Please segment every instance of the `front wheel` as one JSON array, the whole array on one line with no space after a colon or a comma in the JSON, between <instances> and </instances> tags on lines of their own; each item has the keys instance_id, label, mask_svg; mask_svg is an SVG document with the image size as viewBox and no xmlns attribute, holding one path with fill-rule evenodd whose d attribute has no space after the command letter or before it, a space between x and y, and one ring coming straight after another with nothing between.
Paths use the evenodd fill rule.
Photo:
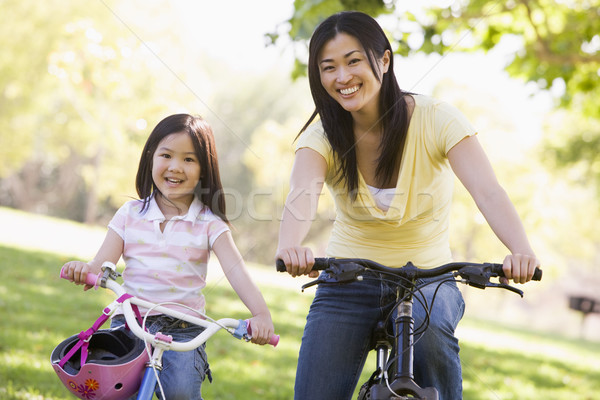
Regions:
<instances>
[{"instance_id":1,"label":"front wheel","mask_svg":"<svg viewBox=\"0 0 600 400\"><path fill-rule=\"evenodd\" d=\"M366 381L360 388L360 392L359 390L357 400L371 400L371 386L373 386L373 382L369 381Z\"/></svg>"},{"instance_id":2,"label":"front wheel","mask_svg":"<svg viewBox=\"0 0 600 400\"><path fill-rule=\"evenodd\" d=\"M371 398L370 390L372 385L372 383L368 381L364 383L361 387L358 395L357 400L370 400Z\"/></svg>"},{"instance_id":3,"label":"front wheel","mask_svg":"<svg viewBox=\"0 0 600 400\"><path fill-rule=\"evenodd\" d=\"M375 383L371 381L366 381L361 387L358 395L357 400L379 400L381 399L372 399L371 394L371 390ZM421 397L413 397L412 395L404 396L397 396L391 395L385 398L380 400L417 400L421 399Z\"/></svg>"}]
</instances>

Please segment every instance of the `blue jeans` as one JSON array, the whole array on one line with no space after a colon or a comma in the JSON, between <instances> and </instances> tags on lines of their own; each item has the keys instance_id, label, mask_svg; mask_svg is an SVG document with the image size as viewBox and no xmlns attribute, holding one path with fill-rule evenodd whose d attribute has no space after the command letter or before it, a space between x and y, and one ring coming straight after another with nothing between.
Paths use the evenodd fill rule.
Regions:
<instances>
[{"instance_id":1,"label":"blue jeans","mask_svg":"<svg viewBox=\"0 0 600 400\"><path fill-rule=\"evenodd\" d=\"M371 335L378 321L392 314L395 301L395 285L369 278L365 275L365 280L341 285L319 285L308 315L300 351L295 384L295 400L335 400L351 399L370 349ZM441 400L456 400L462 398L462 376L459 355L458 339L454 335L454 331L464 312L464 302L455 282L446 282L436 291L434 304L431 310L429 328L421 335L415 336L414 357L414 373L416 383L423 387L435 387L439 392ZM416 298L412 309L417 329L426 317L425 309ZM430 307L437 283L423 287L422 292ZM430 282L430 280L419 280L419 283Z\"/></svg>"},{"instance_id":2,"label":"blue jeans","mask_svg":"<svg viewBox=\"0 0 600 400\"><path fill-rule=\"evenodd\" d=\"M212 380L204 344L202 346L194 350L186 352L167 351L163 353L162 360L163 369L159 373L159 379L164 391L167 400L202 400L201 391L201 386L206 377ZM194 338L205 329L164 315L147 317L146 327L150 333L160 332L172 336L175 341L188 341ZM124 317L116 316L111 323L111 327L122 326L125 322ZM158 384L155 391L158 398L162 400Z\"/></svg>"}]
</instances>

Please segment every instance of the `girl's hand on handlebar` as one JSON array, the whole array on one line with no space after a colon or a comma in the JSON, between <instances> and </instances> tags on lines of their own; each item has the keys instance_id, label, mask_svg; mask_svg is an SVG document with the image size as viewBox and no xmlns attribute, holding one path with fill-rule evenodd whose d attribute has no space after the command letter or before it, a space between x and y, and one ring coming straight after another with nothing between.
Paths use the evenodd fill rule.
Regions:
<instances>
[{"instance_id":1,"label":"girl's hand on handlebar","mask_svg":"<svg viewBox=\"0 0 600 400\"><path fill-rule=\"evenodd\" d=\"M89 264L81 261L71 261L64 264L61 270L63 276L78 285L85 285L84 290L90 290L93 286L85 284L88 273L92 272L91 268Z\"/></svg>"},{"instance_id":2,"label":"girl's hand on handlebar","mask_svg":"<svg viewBox=\"0 0 600 400\"><path fill-rule=\"evenodd\" d=\"M503 271L505 275L505 278L500 278L500 281L507 285L510 278L516 283L525 283L531 280L533 276L536 267L540 266L539 260L534 255L512 254L505 257L503 264Z\"/></svg>"},{"instance_id":3,"label":"girl's hand on handlebar","mask_svg":"<svg viewBox=\"0 0 600 400\"><path fill-rule=\"evenodd\" d=\"M288 273L294 277L307 274L311 277L318 277L318 271L311 271L314 264L314 257L310 248L297 246L298 247L286 248L277 251L276 260L281 259L286 266Z\"/></svg>"},{"instance_id":4,"label":"girl's hand on handlebar","mask_svg":"<svg viewBox=\"0 0 600 400\"><path fill-rule=\"evenodd\" d=\"M259 314L249 319L249 323L251 327L251 342L257 344L262 345L269 344L270 341L274 333L274 328L272 320L270 315Z\"/></svg>"}]
</instances>

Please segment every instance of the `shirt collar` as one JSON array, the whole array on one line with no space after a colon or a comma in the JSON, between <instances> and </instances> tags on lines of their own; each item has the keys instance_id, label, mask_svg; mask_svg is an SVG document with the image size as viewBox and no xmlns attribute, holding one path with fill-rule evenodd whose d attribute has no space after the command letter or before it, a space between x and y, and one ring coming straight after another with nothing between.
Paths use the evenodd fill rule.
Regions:
<instances>
[{"instance_id":1,"label":"shirt collar","mask_svg":"<svg viewBox=\"0 0 600 400\"><path fill-rule=\"evenodd\" d=\"M204 207L203 203L195 196L193 201L189 208L187 213L182 216L177 216L171 219L177 220L178 219L190 222L195 223L196 220L200 218L200 215ZM145 213L146 220L152 221L157 220L163 222L165 219L164 215L158 206L155 196L152 196L149 202L148 208Z\"/></svg>"},{"instance_id":2,"label":"shirt collar","mask_svg":"<svg viewBox=\"0 0 600 400\"><path fill-rule=\"evenodd\" d=\"M200 215L201 215L203 208L204 210L204 205L197 196L195 196L193 201L188 210L188 213L184 216L182 218L183 220L195 223L196 220L201 219Z\"/></svg>"}]
</instances>

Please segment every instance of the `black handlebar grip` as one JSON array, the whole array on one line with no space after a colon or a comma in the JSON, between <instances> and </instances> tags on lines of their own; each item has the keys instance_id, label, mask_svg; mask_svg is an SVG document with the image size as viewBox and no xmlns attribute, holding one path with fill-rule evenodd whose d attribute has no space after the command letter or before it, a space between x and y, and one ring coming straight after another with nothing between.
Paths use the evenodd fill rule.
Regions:
<instances>
[{"instance_id":1,"label":"black handlebar grip","mask_svg":"<svg viewBox=\"0 0 600 400\"><path fill-rule=\"evenodd\" d=\"M502 268L502 264L493 264L492 271L493 272L497 274L501 277L504 277L504 273ZM540 268L536 267L536 268L533 275L532 280L537 281L541 281L543 273L543 272Z\"/></svg>"},{"instance_id":2,"label":"black handlebar grip","mask_svg":"<svg viewBox=\"0 0 600 400\"><path fill-rule=\"evenodd\" d=\"M285 264L282 259L277 259L276 262L276 270L279 272L286 272L286 268Z\"/></svg>"},{"instance_id":3,"label":"black handlebar grip","mask_svg":"<svg viewBox=\"0 0 600 400\"><path fill-rule=\"evenodd\" d=\"M312 270L324 270L328 268L330 264L330 260L333 260L333 258L319 258L317 257L313 266Z\"/></svg>"},{"instance_id":4,"label":"black handlebar grip","mask_svg":"<svg viewBox=\"0 0 600 400\"><path fill-rule=\"evenodd\" d=\"M329 266L330 258L315 258L314 263L312 270L323 270L328 268ZM276 262L276 270L279 272L286 272L287 270L285 264L282 259L277 259Z\"/></svg>"}]
</instances>

